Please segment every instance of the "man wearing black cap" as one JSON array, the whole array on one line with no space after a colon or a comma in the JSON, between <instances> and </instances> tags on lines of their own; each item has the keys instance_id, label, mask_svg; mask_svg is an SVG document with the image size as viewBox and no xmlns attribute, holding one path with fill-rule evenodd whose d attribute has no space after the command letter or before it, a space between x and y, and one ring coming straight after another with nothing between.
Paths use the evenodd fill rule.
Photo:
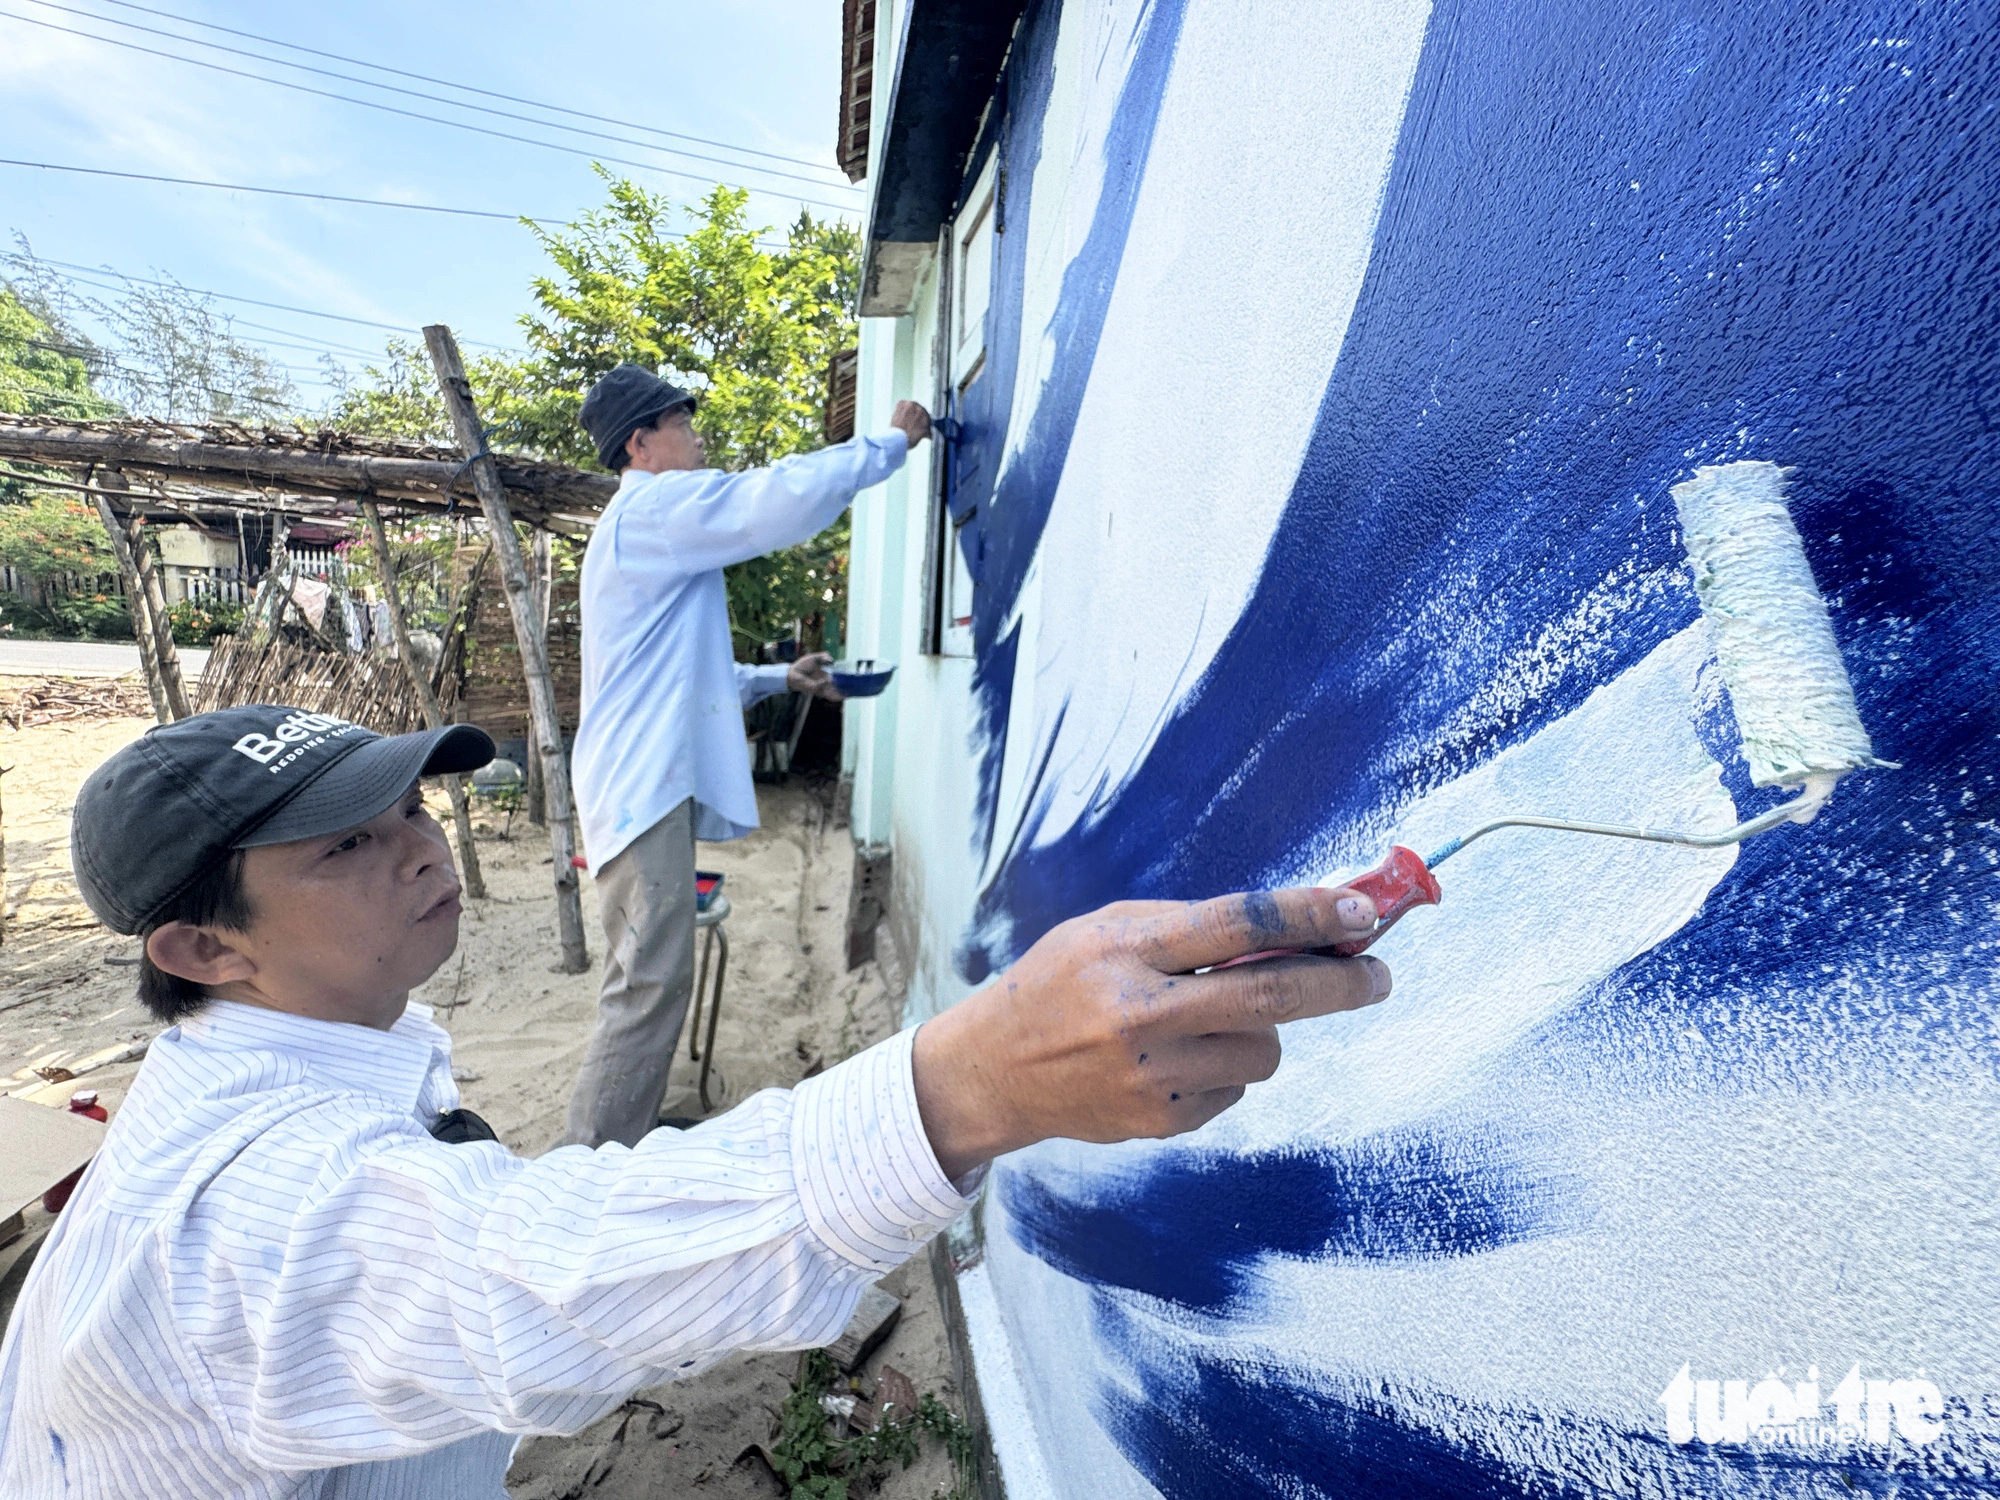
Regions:
<instances>
[{"instance_id":1,"label":"man wearing black cap","mask_svg":"<svg viewBox=\"0 0 2000 1500\"><path fill-rule=\"evenodd\" d=\"M1057 927L1018 961L1004 982L788 1091L768 1090L690 1131L655 1130L635 1146L563 1147L534 1162L516 1157L458 1108L449 1036L406 998L455 947L459 891L443 832L426 812L415 778L484 764L492 744L465 725L386 739L330 716L257 705L197 716L152 730L92 772L75 801L72 860L84 899L111 929L143 938L142 999L165 1022L107 1136L33 1266L0 1349L0 1495L71 1500L504 1500L504 1475L518 1434L578 1431L641 1387L690 1375L734 1349L822 1346L840 1333L863 1291L963 1210L987 1160L1052 1135L1103 1142L1196 1129L1278 1065L1276 1022L1357 1007L1388 992L1379 962L1294 956L1195 974L1251 952L1313 948L1370 931L1375 910L1351 891L1285 891L1194 903L1126 903Z\"/></svg>"},{"instance_id":2,"label":"man wearing black cap","mask_svg":"<svg viewBox=\"0 0 2000 1500\"><path fill-rule=\"evenodd\" d=\"M833 522L861 490L886 479L929 432L929 416L917 402L898 402L886 430L756 470L732 474L706 468L693 395L634 365L621 364L596 382L580 412L603 463L623 477L592 536L582 572L582 710L572 765L584 846L597 886L607 945L598 1021L572 1093L565 1139L575 1143L634 1142L656 1125L671 1061L692 994L696 904L694 841L738 839L759 824L740 715L754 700L788 688L839 701L820 653L784 666L753 667L735 662L722 568L808 539Z\"/></svg>"}]
</instances>

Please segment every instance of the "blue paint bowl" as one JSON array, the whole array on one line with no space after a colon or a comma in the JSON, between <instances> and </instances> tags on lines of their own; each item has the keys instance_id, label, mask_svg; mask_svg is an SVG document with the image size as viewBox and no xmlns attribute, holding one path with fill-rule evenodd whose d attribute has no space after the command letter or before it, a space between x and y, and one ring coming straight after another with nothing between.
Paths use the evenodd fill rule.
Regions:
<instances>
[{"instance_id":1,"label":"blue paint bowl","mask_svg":"<svg viewBox=\"0 0 2000 1500\"><path fill-rule=\"evenodd\" d=\"M894 665L878 668L873 659L839 660L831 664L829 671L834 686L847 698L859 698L879 695L888 685L895 671Z\"/></svg>"}]
</instances>

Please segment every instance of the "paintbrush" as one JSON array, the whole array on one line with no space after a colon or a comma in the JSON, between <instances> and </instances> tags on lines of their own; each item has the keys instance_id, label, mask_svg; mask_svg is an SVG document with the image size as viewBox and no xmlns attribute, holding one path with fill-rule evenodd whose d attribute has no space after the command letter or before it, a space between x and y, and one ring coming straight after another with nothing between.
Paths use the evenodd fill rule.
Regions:
<instances>
[{"instance_id":1,"label":"paintbrush","mask_svg":"<svg viewBox=\"0 0 2000 1500\"><path fill-rule=\"evenodd\" d=\"M1370 936L1313 951L1350 957L1363 951L1410 910L1442 900L1434 868L1476 840L1502 828L1533 828L1707 848L1734 844L1787 823L1808 824L1829 799L1841 777L1859 769L1897 767L1875 757L1821 597L1784 497L1788 469L1758 460L1702 468L1672 490L1700 604L1708 625L1755 787L1800 787L1799 795L1728 830L1706 834L1525 815L1498 817L1443 845L1427 859L1398 845L1378 867L1343 884L1373 899L1379 918Z\"/></svg>"}]
</instances>

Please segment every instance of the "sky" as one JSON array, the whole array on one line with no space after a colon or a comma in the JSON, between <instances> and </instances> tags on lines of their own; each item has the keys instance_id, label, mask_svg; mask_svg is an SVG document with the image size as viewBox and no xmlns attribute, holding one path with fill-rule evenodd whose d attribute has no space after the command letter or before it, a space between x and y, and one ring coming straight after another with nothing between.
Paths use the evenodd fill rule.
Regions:
<instances>
[{"instance_id":1,"label":"sky","mask_svg":"<svg viewBox=\"0 0 2000 1500\"><path fill-rule=\"evenodd\" d=\"M713 0L645 6L601 0L532 7L517 0L340 0L323 7L201 0L0 0L0 158L567 219L605 200L589 157L482 135L87 39L80 31L296 84L648 164L611 169L691 202L719 180L752 187L752 225L784 226L799 212L799 196L842 207L858 223L865 200L834 165L840 42L839 0ZM390 330L446 321L472 353L483 345L517 348L531 279L546 263L528 230L512 222L300 200L0 165L0 229L25 238L37 256L350 319L221 301L237 332L285 366L308 409L331 395L317 355L330 350L353 370L380 353ZM198 22L616 120L616 125L538 110L190 24ZM416 98L275 64L272 57L412 90ZM554 121L632 138L637 146L556 130ZM533 124L439 104L440 98L533 117ZM727 150L654 134L667 131L726 144ZM258 54L248 58L192 43L192 38Z\"/></svg>"}]
</instances>

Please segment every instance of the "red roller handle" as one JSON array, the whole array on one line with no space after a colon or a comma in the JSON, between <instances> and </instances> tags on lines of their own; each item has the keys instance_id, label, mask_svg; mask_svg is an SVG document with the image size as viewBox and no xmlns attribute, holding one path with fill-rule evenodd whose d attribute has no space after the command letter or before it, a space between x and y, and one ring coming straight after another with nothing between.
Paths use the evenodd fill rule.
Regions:
<instances>
[{"instance_id":1,"label":"red roller handle","mask_svg":"<svg viewBox=\"0 0 2000 1500\"><path fill-rule=\"evenodd\" d=\"M1403 915L1415 906L1439 904L1442 892L1438 882L1421 857L1405 846L1396 846L1377 868L1345 883L1343 887L1369 896L1377 907L1377 926L1367 937L1307 950L1275 949L1251 953L1216 966L1222 968L1287 956L1303 951L1322 956L1354 957L1362 953Z\"/></svg>"},{"instance_id":2,"label":"red roller handle","mask_svg":"<svg viewBox=\"0 0 2000 1500\"><path fill-rule=\"evenodd\" d=\"M1375 930L1366 937L1311 950L1316 953L1351 957L1362 953L1408 911L1417 906L1439 904L1442 889L1420 856L1406 846L1394 846L1383 862L1374 869L1345 883L1347 887L1372 898L1379 914Z\"/></svg>"}]
</instances>

